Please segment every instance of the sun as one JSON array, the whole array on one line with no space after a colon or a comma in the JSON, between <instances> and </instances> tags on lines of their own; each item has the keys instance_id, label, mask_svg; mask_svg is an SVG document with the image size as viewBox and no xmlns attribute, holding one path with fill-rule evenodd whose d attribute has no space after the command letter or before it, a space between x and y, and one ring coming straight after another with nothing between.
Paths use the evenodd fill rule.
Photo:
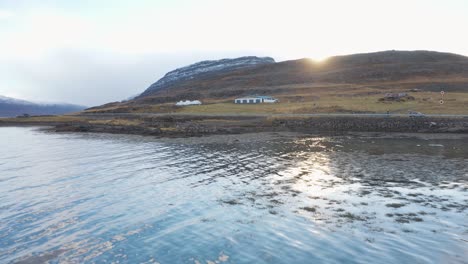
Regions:
<instances>
[{"instance_id":1,"label":"sun","mask_svg":"<svg viewBox=\"0 0 468 264\"><path fill-rule=\"evenodd\" d=\"M326 60L330 57L326 56L316 56L314 57L310 57L309 59L314 62L317 63L322 63L326 61L328 61Z\"/></svg>"},{"instance_id":2,"label":"sun","mask_svg":"<svg viewBox=\"0 0 468 264\"><path fill-rule=\"evenodd\" d=\"M329 57L323 56L325 57L310 57L308 58L310 62L317 65L319 64L323 64L327 61Z\"/></svg>"}]
</instances>

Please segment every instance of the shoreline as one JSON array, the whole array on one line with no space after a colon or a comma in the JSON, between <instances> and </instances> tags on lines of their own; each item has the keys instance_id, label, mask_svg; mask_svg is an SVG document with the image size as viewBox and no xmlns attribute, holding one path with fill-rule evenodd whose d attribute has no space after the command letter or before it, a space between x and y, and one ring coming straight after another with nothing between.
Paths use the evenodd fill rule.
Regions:
<instances>
[{"instance_id":1,"label":"shoreline","mask_svg":"<svg viewBox=\"0 0 468 264\"><path fill-rule=\"evenodd\" d=\"M390 132L403 133L447 133L468 134L468 118L427 117L418 118L400 117L351 117L347 116L319 117L281 117L247 116L176 116L166 115L153 117L135 116L130 118L97 116L90 117L78 116L71 120L59 120L64 116L44 120L39 117L0 119L0 127L7 126L46 126L48 131L59 132L83 132L140 135L167 138L177 138L198 137L212 135L229 135L265 132L288 132L334 134L367 132L384 133Z\"/></svg>"}]
</instances>

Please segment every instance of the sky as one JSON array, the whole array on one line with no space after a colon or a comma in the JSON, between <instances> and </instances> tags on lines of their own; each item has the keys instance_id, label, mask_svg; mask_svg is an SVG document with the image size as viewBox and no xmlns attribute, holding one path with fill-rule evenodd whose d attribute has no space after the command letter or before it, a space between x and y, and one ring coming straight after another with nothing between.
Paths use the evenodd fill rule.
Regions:
<instances>
[{"instance_id":1,"label":"sky","mask_svg":"<svg viewBox=\"0 0 468 264\"><path fill-rule=\"evenodd\" d=\"M169 71L199 61L252 55L259 56L270 56L280 61L304 58L322 60L329 56L389 50L431 50L456 53L468 56L468 0L309 0L135 0L131 1L117 0L0 0L0 95L41 102L64 102L92 106L120 100L139 94Z\"/></svg>"}]
</instances>

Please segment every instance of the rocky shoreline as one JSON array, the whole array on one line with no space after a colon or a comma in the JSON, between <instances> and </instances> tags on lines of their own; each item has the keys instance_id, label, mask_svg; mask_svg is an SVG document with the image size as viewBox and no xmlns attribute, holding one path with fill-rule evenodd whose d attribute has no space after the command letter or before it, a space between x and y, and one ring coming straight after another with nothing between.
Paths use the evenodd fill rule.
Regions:
<instances>
[{"instance_id":1,"label":"rocky shoreline","mask_svg":"<svg viewBox=\"0 0 468 264\"><path fill-rule=\"evenodd\" d=\"M173 116L145 117L135 117L124 119L118 117L111 119L107 118L81 119L77 121L67 122L60 121L56 122L31 122L27 120L0 120L0 126L49 126L48 130L58 132L84 132L143 135L161 137L197 137L209 135L221 135L266 132L290 132L313 133L323 133L332 134L350 132L389 132L412 133L468 133L468 118L430 118L426 117L420 118L396 117L311 117L307 118L301 117L275 117L241 116L237 117L231 116Z\"/></svg>"},{"instance_id":2,"label":"rocky shoreline","mask_svg":"<svg viewBox=\"0 0 468 264\"><path fill-rule=\"evenodd\" d=\"M468 133L468 119L464 118L430 118L388 117L361 117L357 118L351 117L318 117L320 118L297 119L280 119L275 121L275 126L278 126L300 131L327 132L333 131L338 132L392 132L415 133Z\"/></svg>"}]
</instances>

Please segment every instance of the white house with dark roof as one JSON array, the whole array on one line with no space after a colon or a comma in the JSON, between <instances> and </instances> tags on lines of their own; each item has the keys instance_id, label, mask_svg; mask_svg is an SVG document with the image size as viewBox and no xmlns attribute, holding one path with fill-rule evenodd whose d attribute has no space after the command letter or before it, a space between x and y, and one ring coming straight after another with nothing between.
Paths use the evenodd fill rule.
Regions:
<instances>
[{"instance_id":1,"label":"white house with dark roof","mask_svg":"<svg viewBox=\"0 0 468 264\"><path fill-rule=\"evenodd\" d=\"M267 103L275 103L279 102L279 100L273 97L269 96L246 96L248 97L236 98L234 101L234 103L239 104L248 104Z\"/></svg>"}]
</instances>

